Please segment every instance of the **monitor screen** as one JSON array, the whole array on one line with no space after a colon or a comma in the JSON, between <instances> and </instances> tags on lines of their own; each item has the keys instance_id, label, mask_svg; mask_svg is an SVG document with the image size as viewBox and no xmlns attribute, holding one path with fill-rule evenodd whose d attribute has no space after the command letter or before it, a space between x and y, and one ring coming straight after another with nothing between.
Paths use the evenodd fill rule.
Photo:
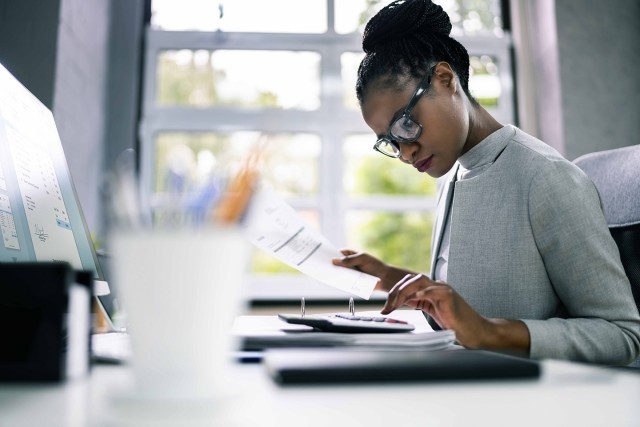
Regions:
<instances>
[{"instance_id":1,"label":"monitor screen","mask_svg":"<svg viewBox=\"0 0 640 427\"><path fill-rule=\"evenodd\" d=\"M93 244L83 216L68 168L63 149L51 111L33 95L0 64L0 229L2 240L0 247L0 262L67 261L77 270L93 271L97 287L105 286L103 275L97 260Z\"/></svg>"}]
</instances>

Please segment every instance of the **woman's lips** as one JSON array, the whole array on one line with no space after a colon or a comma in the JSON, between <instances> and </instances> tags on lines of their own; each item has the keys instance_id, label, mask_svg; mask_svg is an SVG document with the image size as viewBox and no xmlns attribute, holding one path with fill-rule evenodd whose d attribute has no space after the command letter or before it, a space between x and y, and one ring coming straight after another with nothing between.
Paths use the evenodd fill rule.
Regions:
<instances>
[{"instance_id":1,"label":"woman's lips","mask_svg":"<svg viewBox=\"0 0 640 427\"><path fill-rule=\"evenodd\" d=\"M432 155L425 159L415 163L414 166L420 173L425 172L430 167L433 157L433 155Z\"/></svg>"}]
</instances>

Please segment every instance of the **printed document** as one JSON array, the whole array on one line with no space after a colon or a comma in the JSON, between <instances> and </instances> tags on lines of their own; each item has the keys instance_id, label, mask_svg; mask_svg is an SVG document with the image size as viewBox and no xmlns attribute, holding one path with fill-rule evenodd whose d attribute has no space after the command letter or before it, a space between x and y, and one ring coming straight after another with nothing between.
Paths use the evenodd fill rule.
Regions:
<instances>
[{"instance_id":1,"label":"printed document","mask_svg":"<svg viewBox=\"0 0 640 427\"><path fill-rule=\"evenodd\" d=\"M331 260L342 256L339 250L332 245L328 240L307 224L294 209L270 190L262 188L257 190L253 196L241 225L250 241L255 245L286 264L311 277L325 284L368 300L372 293L378 279L371 275L342 267L334 266Z\"/></svg>"}]
</instances>

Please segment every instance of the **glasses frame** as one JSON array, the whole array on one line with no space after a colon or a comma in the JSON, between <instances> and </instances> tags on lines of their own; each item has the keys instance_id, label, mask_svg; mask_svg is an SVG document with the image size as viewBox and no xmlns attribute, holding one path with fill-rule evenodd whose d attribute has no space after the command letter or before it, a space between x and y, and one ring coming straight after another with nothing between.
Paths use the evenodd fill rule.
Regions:
<instances>
[{"instance_id":1,"label":"glasses frame","mask_svg":"<svg viewBox=\"0 0 640 427\"><path fill-rule=\"evenodd\" d=\"M395 158L399 158L401 153L400 151L399 144L409 144L414 142L421 136L422 130L422 125L411 117L411 112L422 96L426 92L430 85L431 79L435 67L434 65L422 79L411 98L399 117L392 121L389 127L386 135L377 140L373 147L374 150L388 157ZM418 126L417 136L407 139L393 135L391 130L396 123L401 120L409 120ZM389 145L395 148L395 153L393 154L384 151L380 149L381 144Z\"/></svg>"}]
</instances>

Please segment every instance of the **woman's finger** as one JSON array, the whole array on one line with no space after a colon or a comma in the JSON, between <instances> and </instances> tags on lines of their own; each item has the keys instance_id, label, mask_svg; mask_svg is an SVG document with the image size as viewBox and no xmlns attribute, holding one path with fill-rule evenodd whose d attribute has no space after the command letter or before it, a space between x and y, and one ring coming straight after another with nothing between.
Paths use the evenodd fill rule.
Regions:
<instances>
[{"instance_id":1,"label":"woman's finger","mask_svg":"<svg viewBox=\"0 0 640 427\"><path fill-rule=\"evenodd\" d=\"M341 252L344 256L341 258L333 258L333 264L347 267L351 267L356 266L363 263L362 259L364 258L365 254L356 252L351 250L341 250Z\"/></svg>"},{"instance_id":2,"label":"woman's finger","mask_svg":"<svg viewBox=\"0 0 640 427\"><path fill-rule=\"evenodd\" d=\"M405 284L408 281L418 275L411 274L407 274L393 286L389 292L391 294L397 292L399 288Z\"/></svg>"},{"instance_id":3,"label":"woman's finger","mask_svg":"<svg viewBox=\"0 0 640 427\"><path fill-rule=\"evenodd\" d=\"M413 308L418 308L426 312L431 315L444 298L450 300L451 294L451 287L438 283L421 274L417 274L397 287L392 295L387 300L388 304L382 309L387 310L382 314L387 314L392 311L403 305L407 305Z\"/></svg>"},{"instance_id":4,"label":"woman's finger","mask_svg":"<svg viewBox=\"0 0 640 427\"><path fill-rule=\"evenodd\" d=\"M392 287L388 294L387 299L383 308L381 311L382 314L387 314L397 308L396 300L397 300L399 288L404 285L404 284L415 276L412 274L407 274L399 281Z\"/></svg>"},{"instance_id":5,"label":"woman's finger","mask_svg":"<svg viewBox=\"0 0 640 427\"><path fill-rule=\"evenodd\" d=\"M387 314L403 305L407 301L411 299L416 292L426 287L431 285L432 282L422 274L407 275L393 287L381 312L383 314Z\"/></svg>"}]
</instances>

